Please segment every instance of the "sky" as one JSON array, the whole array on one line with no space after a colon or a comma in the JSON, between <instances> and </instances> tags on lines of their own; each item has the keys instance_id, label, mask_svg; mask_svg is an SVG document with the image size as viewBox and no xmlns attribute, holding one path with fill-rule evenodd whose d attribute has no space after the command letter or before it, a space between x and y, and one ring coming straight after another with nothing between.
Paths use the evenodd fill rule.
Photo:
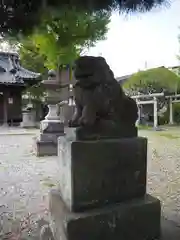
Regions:
<instances>
[{"instance_id":1,"label":"sky","mask_svg":"<svg viewBox=\"0 0 180 240\"><path fill-rule=\"evenodd\" d=\"M154 9L150 12L146 13L136 13L129 16L121 15L118 13L113 13L106 40L100 42L93 48L89 49L88 55L101 56L105 57L116 77L118 77L136 72L139 70L161 66L171 67L172 66L176 66L180 64L177 58L178 52L180 55L180 44L178 41L178 36L180 33L180 0L171 0L171 4L170 6Z\"/></svg>"}]
</instances>

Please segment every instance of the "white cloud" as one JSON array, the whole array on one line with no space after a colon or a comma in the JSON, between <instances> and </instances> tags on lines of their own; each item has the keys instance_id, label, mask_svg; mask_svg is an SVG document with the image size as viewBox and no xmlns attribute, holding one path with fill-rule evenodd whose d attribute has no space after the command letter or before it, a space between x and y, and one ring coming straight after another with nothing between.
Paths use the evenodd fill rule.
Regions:
<instances>
[{"instance_id":1,"label":"white cloud","mask_svg":"<svg viewBox=\"0 0 180 240\"><path fill-rule=\"evenodd\" d=\"M93 48L89 50L89 55L100 55L104 56L114 72L115 76L119 76L134 72L145 67L145 61L148 67L153 67L165 65L166 66L172 65L177 65L178 63L176 56L179 50L179 45L177 37L180 32L178 28L180 24L180 16L179 12L180 8L180 1L177 0L172 3L171 7L168 9L155 10L149 13L141 14L136 14L127 17L114 13L110 25L110 29L107 36L107 40L100 42Z\"/></svg>"}]
</instances>

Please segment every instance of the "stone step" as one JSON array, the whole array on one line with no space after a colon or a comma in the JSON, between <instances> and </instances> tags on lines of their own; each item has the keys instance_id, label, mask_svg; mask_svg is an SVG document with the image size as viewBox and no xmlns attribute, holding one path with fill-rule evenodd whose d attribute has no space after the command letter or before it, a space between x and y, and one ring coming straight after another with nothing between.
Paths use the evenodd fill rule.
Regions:
<instances>
[{"instance_id":1,"label":"stone step","mask_svg":"<svg viewBox=\"0 0 180 240\"><path fill-rule=\"evenodd\" d=\"M161 221L161 236L160 240L179 240L180 238L180 227L176 225L176 223L166 219L165 220L162 216ZM55 240L54 235L53 237L52 229L47 224L46 230L42 229L41 234L41 239L39 240ZM56 239L58 239L57 236Z\"/></svg>"},{"instance_id":2,"label":"stone step","mask_svg":"<svg viewBox=\"0 0 180 240\"><path fill-rule=\"evenodd\" d=\"M161 240L179 240L180 238L180 227L177 226L176 223L166 219L162 217L161 220L161 229L162 233Z\"/></svg>"},{"instance_id":3,"label":"stone step","mask_svg":"<svg viewBox=\"0 0 180 240\"><path fill-rule=\"evenodd\" d=\"M54 235L55 240L133 240L154 240L160 238L160 227L161 209L159 200L149 195L145 195L145 197L138 199L136 199L119 204L113 204L106 207L96 209L88 211L81 213L74 213L69 211L57 191L52 191L50 197L50 210L52 218L52 224L51 224Z\"/></svg>"}]
</instances>

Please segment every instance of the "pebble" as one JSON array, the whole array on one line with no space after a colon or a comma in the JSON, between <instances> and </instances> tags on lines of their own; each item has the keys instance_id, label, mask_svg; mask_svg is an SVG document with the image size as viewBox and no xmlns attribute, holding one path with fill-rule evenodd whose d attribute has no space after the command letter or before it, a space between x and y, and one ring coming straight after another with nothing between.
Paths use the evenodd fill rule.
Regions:
<instances>
[{"instance_id":1,"label":"pebble","mask_svg":"<svg viewBox=\"0 0 180 240\"><path fill-rule=\"evenodd\" d=\"M39 230L37 230L38 221L47 223L48 197L48 193L52 186L55 187L58 181L58 157L37 158L34 154L34 135L0 135L0 179L1 185L0 200L1 198L0 207L0 235L1 239L9 232L15 233L22 225L26 223L26 227L22 233L22 239L30 239L28 235L32 235L32 239L38 239ZM176 139L167 138L160 135L161 132L156 132L144 130L139 131L140 136L148 137L148 163L147 192L157 197L162 201L162 207L163 215L167 218L180 224L180 150L180 138Z\"/></svg>"}]
</instances>

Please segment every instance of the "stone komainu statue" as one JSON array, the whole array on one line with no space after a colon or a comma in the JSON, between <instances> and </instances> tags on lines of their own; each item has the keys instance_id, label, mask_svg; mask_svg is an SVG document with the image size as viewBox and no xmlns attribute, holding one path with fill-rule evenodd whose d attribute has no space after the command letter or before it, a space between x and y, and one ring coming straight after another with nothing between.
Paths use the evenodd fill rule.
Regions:
<instances>
[{"instance_id":1,"label":"stone komainu statue","mask_svg":"<svg viewBox=\"0 0 180 240\"><path fill-rule=\"evenodd\" d=\"M69 123L69 127L76 127L76 137L80 140L85 140L106 138L132 137L137 136L137 131L135 125L135 123L138 117L138 109L135 101L129 97L125 95L121 87L114 77L113 73L103 57L82 56L76 60L74 74L76 79L76 83L74 87L74 91L76 107L76 111L72 119Z\"/></svg>"}]
</instances>

